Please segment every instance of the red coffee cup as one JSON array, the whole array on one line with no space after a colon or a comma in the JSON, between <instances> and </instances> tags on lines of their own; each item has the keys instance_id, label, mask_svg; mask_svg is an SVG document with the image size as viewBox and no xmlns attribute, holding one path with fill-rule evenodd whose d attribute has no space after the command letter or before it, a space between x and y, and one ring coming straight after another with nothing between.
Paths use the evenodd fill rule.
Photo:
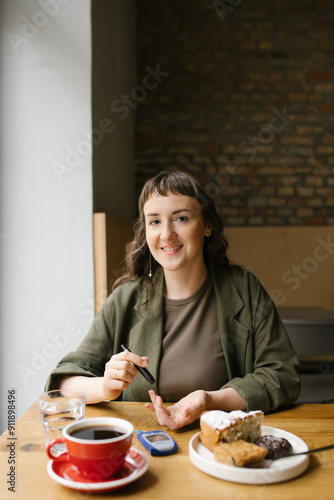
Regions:
<instances>
[{"instance_id":1,"label":"red coffee cup","mask_svg":"<svg viewBox=\"0 0 334 500\"><path fill-rule=\"evenodd\" d=\"M95 417L81 420L70 424L63 429L63 437L54 440L49 443L46 450L49 457L56 462L70 462L77 467L81 474L93 481L102 481L116 474L120 470L123 465L131 446L134 428L130 422L122 419L110 417ZM65 443L67 450L68 451L57 456L52 454L52 447L58 443Z\"/></svg>"}]
</instances>

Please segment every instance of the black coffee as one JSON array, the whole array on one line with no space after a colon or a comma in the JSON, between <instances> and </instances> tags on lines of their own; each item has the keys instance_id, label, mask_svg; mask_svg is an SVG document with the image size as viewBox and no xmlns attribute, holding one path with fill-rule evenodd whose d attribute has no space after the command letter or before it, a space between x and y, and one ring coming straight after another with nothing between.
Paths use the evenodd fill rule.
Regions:
<instances>
[{"instance_id":1,"label":"black coffee","mask_svg":"<svg viewBox=\"0 0 334 500\"><path fill-rule=\"evenodd\" d=\"M123 430L112 427L105 425L100 425L98 426L94 425L92 426L82 427L71 432L70 435L74 437L79 439L92 440L98 440L115 438L125 434Z\"/></svg>"}]
</instances>

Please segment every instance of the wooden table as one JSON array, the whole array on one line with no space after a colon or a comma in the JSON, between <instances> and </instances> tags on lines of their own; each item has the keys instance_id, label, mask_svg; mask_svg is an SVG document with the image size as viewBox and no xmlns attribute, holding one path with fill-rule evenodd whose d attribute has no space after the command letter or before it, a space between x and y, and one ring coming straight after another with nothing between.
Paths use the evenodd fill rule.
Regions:
<instances>
[{"instance_id":1,"label":"wooden table","mask_svg":"<svg viewBox=\"0 0 334 500\"><path fill-rule=\"evenodd\" d=\"M197 469L189 459L188 444L191 438L199 430L198 421L191 426L175 432L169 431L180 447L177 454L164 457L149 457L149 469L141 478L121 489L98 495L96 498L132 498L149 500L178 499L260 500L293 499L297 500L333 499L334 489L334 450L311 455L309 467L303 475L288 482L269 485L246 485L229 482L214 478ZM50 500L85 499L92 495L67 489L52 480L47 473L47 464L49 460L45 454L44 436L39 416L37 403L34 403L15 424L15 493L8 491L5 476L10 470L9 460L10 450L7 444L11 441L7 430L0 439L0 468L1 472L0 495L1 499L17 499L21 500L43 498ZM293 405L289 408L265 416L264 424L291 432L304 440L310 449L334 443L334 405ZM132 422L136 430L150 430L160 428L154 414L145 408L142 403L132 403L110 402L86 407L85 417L106 416L113 416L126 419ZM135 436L132 445L143 451L142 447Z\"/></svg>"}]
</instances>

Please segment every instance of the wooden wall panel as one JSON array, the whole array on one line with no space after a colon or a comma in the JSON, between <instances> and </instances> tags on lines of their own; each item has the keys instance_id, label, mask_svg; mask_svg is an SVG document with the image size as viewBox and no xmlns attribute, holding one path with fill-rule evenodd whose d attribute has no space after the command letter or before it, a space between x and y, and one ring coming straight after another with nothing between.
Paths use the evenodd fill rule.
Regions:
<instances>
[{"instance_id":1,"label":"wooden wall panel","mask_svg":"<svg viewBox=\"0 0 334 500\"><path fill-rule=\"evenodd\" d=\"M105 213L95 213L93 216L94 240L94 261L95 283L95 312L96 314L111 291L112 286L122 265L125 253L125 245L131 239L132 233L132 227L130 223L123 221Z\"/></svg>"},{"instance_id":2,"label":"wooden wall panel","mask_svg":"<svg viewBox=\"0 0 334 500\"><path fill-rule=\"evenodd\" d=\"M334 226L298 226L294 227L276 226L274 227L226 227L226 233L230 244L229 255L232 261L243 265L257 276L271 296L277 306L286 307L306 306L321 307L334 312Z\"/></svg>"}]
</instances>

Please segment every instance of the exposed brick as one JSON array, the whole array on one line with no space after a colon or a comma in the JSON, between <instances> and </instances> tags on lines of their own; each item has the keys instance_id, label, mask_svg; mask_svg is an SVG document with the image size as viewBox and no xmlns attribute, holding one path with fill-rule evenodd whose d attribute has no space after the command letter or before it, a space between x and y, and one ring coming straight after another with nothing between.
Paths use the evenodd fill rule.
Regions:
<instances>
[{"instance_id":1,"label":"exposed brick","mask_svg":"<svg viewBox=\"0 0 334 500\"><path fill-rule=\"evenodd\" d=\"M277 211L277 213L281 216L291 216L293 214L293 210L290 208L282 208L280 207Z\"/></svg>"},{"instance_id":2,"label":"exposed brick","mask_svg":"<svg viewBox=\"0 0 334 500\"><path fill-rule=\"evenodd\" d=\"M229 154L227 153L231 153L233 154L237 153L237 147L232 144L230 145L228 145L224 146L223 151L223 152Z\"/></svg>"},{"instance_id":3,"label":"exposed brick","mask_svg":"<svg viewBox=\"0 0 334 500\"><path fill-rule=\"evenodd\" d=\"M285 205L285 199L282 197L278 198L269 198L269 205L271 206L275 206L280 207Z\"/></svg>"},{"instance_id":4,"label":"exposed brick","mask_svg":"<svg viewBox=\"0 0 334 500\"><path fill-rule=\"evenodd\" d=\"M314 151L312 148L294 147L294 151L296 155L307 157L312 157L313 154L314 156Z\"/></svg>"},{"instance_id":5,"label":"exposed brick","mask_svg":"<svg viewBox=\"0 0 334 500\"><path fill-rule=\"evenodd\" d=\"M333 188L316 188L316 194L324 198L332 197L334 193L334 192Z\"/></svg>"},{"instance_id":6,"label":"exposed brick","mask_svg":"<svg viewBox=\"0 0 334 500\"><path fill-rule=\"evenodd\" d=\"M193 158L193 162L197 164L206 164L211 163L211 159L206 156L202 156L196 155Z\"/></svg>"},{"instance_id":7,"label":"exposed brick","mask_svg":"<svg viewBox=\"0 0 334 500\"><path fill-rule=\"evenodd\" d=\"M268 197L269 196L273 196L275 193L275 188L272 186L263 186L263 179L259 179L262 180L258 193L260 196L264 196ZM268 200L269 202L270 205L270 200Z\"/></svg>"},{"instance_id":8,"label":"exposed brick","mask_svg":"<svg viewBox=\"0 0 334 500\"><path fill-rule=\"evenodd\" d=\"M307 177L306 180L306 184L309 186L316 186L321 187L323 184L323 178L319 177Z\"/></svg>"},{"instance_id":9,"label":"exposed brick","mask_svg":"<svg viewBox=\"0 0 334 500\"><path fill-rule=\"evenodd\" d=\"M245 42L241 42L240 45L240 49L243 51L250 51L255 49L256 47L256 43L252 41L247 41Z\"/></svg>"},{"instance_id":10,"label":"exposed brick","mask_svg":"<svg viewBox=\"0 0 334 500\"><path fill-rule=\"evenodd\" d=\"M253 166L262 165L264 165L268 163L266 157L263 157L259 154L257 154L256 157L249 160Z\"/></svg>"},{"instance_id":11,"label":"exposed brick","mask_svg":"<svg viewBox=\"0 0 334 500\"><path fill-rule=\"evenodd\" d=\"M325 222L324 218L322 217L306 217L305 222L306 225L323 225Z\"/></svg>"},{"instance_id":12,"label":"exposed brick","mask_svg":"<svg viewBox=\"0 0 334 500\"><path fill-rule=\"evenodd\" d=\"M267 201L265 197L263 196L261 197L250 197L248 201L250 206L265 206L267 203Z\"/></svg>"},{"instance_id":13,"label":"exposed brick","mask_svg":"<svg viewBox=\"0 0 334 500\"><path fill-rule=\"evenodd\" d=\"M322 199L320 198L312 198L308 200L308 206L313 207L323 207L324 205L324 203ZM330 205L327 199L327 203L328 207Z\"/></svg>"},{"instance_id":14,"label":"exposed brick","mask_svg":"<svg viewBox=\"0 0 334 500\"><path fill-rule=\"evenodd\" d=\"M196 148L190 147L179 146L177 147L171 147L168 149L168 153L173 154L173 153L176 154L182 153L187 154L195 154L198 152Z\"/></svg>"},{"instance_id":15,"label":"exposed brick","mask_svg":"<svg viewBox=\"0 0 334 500\"><path fill-rule=\"evenodd\" d=\"M304 159L302 159L298 157L293 157L285 155L284 156L270 157L269 159L269 163L273 165L285 165L283 166L290 165L294 165L292 166L298 165L304 162Z\"/></svg>"},{"instance_id":16,"label":"exposed brick","mask_svg":"<svg viewBox=\"0 0 334 500\"><path fill-rule=\"evenodd\" d=\"M293 198L289 198L287 201L289 206L295 206L293 207L303 206L304 204L304 200L302 198L294 197Z\"/></svg>"},{"instance_id":17,"label":"exposed brick","mask_svg":"<svg viewBox=\"0 0 334 500\"><path fill-rule=\"evenodd\" d=\"M224 217L224 215L223 213L222 215L224 218L225 222L225 226L242 226L246 225L247 218L245 217Z\"/></svg>"},{"instance_id":18,"label":"exposed brick","mask_svg":"<svg viewBox=\"0 0 334 500\"><path fill-rule=\"evenodd\" d=\"M291 216L289 219L289 224L287 225L296 226L300 226L305 225L305 221L304 219L299 217Z\"/></svg>"},{"instance_id":19,"label":"exposed brick","mask_svg":"<svg viewBox=\"0 0 334 500\"><path fill-rule=\"evenodd\" d=\"M252 115L252 121L267 122L272 118L272 114L268 113L256 113Z\"/></svg>"},{"instance_id":20,"label":"exposed brick","mask_svg":"<svg viewBox=\"0 0 334 500\"><path fill-rule=\"evenodd\" d=\"M297 187L297 193L299 196L306 197L311 197L313 194L313 188L301 187Z\"/></svg>"},{"instance_id":21,"label":"exposed brick","mask_svg":"<svg viewBox=\"0 0 334 500\"><path fill-rule=\"evenodd\" d=\"M334 71L327 71L325 72L309 72L307 76L310 81L314 81L334 80Z\"/></svg>"},{"instance_id":22,"label":"exposed brick","mask_svg":"<svg viewBox=\"0 0 334 500\"><path fill-rule=\"evenodd\" d=\"M320 106L319 111L325 113L334 113L334 103L329 103Z\"/></svg>"},{"instance_id":23,"label":"exposed brick","mask_svg":"<svg viewBox=\"0 0 334 500\"><path fill-rule=\"evenodd\" d=\"M281 175L285 176L294 174L293 173L293 169L288 167L283 166L281 167L271 167L267 166L269 167L261 167L257 169L258 176L259 175L264 175L268 176L275 175Z\"/></svg>"},{"instance_id":24,"label":"exposed brick","mask_svg":"<svg viewBox=\"0 0 334 500\"><path fill-rule=\"evenodd\" d=\"M294 135L289 135L281 138L281 143L284 144L303 144L310 145L314 144L315 140L313 136L308 136L300 135L302 136Z\"/></svg>"},{"instance_id":25,"label":"exposed brick","mask_svg":"<svg viewBox=\"0 0 334 500\"><path fill-rule=\"evenodd\" d=\"M269 184L273 184L281 186L283 185L287 186L291 186L295 184L299 181L299 177L295 176L283 177L270 177L268 180Z\"/></svg>"},{"instance_id":26,"label":"exposed brick","mask_svg":"<svg viewBox=\"0 0 334 500\"><path fill-rule=\"evenodd\" d=\"M256 216L258 217L249 217L248 221L250 226L262 226L264 224L264 220L263 217Z\"/></svg>"},{"instance_id":27,"label":"exposed brick","mask_svg":"<svg viewBox=\"0 0 334 500\"><path fill-rule=\"evenodd\" d=\"M226 164L228 163L229 159L230 158L226 155L221 155L217 157L216 158L216 163L221 164L227 165Z\"/></svg>"},{"instance_id":28,"label":"exposed brick","mask_svg":"<svg viewBox=\"0 0 334 500\"><path fill-rule=\"evenodd\" d=\"M321 138L321 141L322 143L327 145L334 144L334 135L326 134Z\"/></svg>"},{"instance_id":29,"label":"exposed brick","mask_svg":"<svg viewBox=\"0 0 334 500\"><path fill-rule=\"evenodd\" d=\"M306 92L294 92L289 94L289 98L292 102L297 101L306 101L308 96Z\"/></svg>"},{"instance_id":30,"label":"exposed brick","mask_svg":"<svg viewBox=\"0 0 334 500\"><path fill-rule=\"evenodd\" d=\"M313 113L315 112L309 113L309 111L308 110L307 113L304 109L303 112L298 114L298 112L296 115L294 119L294 123L300 123L304 125L312 123L311 124L313 125L318 124L323 122L323 118L318 115L318 113Z\"/></svg>"},{"instance_id":31,"label":"exposed brick","mask_svg":"<svg viewBox=\"0 0 334 500\"><path fill-rule=\"evenodd\" d=\"M205 144L202 149L204 154L211 155L215 155L219 153L220 152L220 148L219 145L215 144Z\"/></svg>"},{"instance_id":32,"label":"exposed brick","mask_svg":"<svg viewBox=\"0 0 334 500\"><path fill-rule=\"evenodd\" d=\"M334 42L330 41L326 41L324 42L320 42L319 47L324 50L333 51L334 51Z\"/></svg>"},{"instance_id":33,"label":"exposed brick","mask_svg":"<svg viewBox=\"0 0 334 500\"><path fill-rule=\"evenodd\" d=\"M296 214L297 216L302 217L312 217L313 212L311 208L307 208L305 207L303 208L298 208Z\"/></svg>"},{"instance_id":34,"label":"exposed brick","mask_svg":"<svg viewBox=\"0 0 334 500\"><path fill-rule=\"evenodd\" d=\"M164 135L159 136L157 135L140 135L142 136L137 136L136 140L138 145L143 146L150 146L155 145L172 143L172 138L168 136Z\"/></svg>"},{"instance_id":35,"label":"exposed brick","mask_svg":"<svg viewBox=\"0 0 334 500\"><path fill-rule=\"evenodd\" d=\"M320 155L332 155L334 152L334 146L318 146L316 149L316 153Z\"/></svg>"},{"instance_id":36,"label":"exposed brick","mask_svg":"<svg viewBox=\"0 0 334 500\"><path fill-rule=\"evenodd\" d=\"M285 204L285 198L290 197L288 196L292 196L296 193L295 192L294 188L289 187L285 187L283 188L279 188L278 191L278 195L281 196Z\"/></svg>"},{"instance_id":37,"label":"exposed brick","mask_svg":"<svg viewBox=\"0 0 334 500\"><path fill-rule=\"evenodd\" d=\"M331 171L330 167L324 167L318 162L317 161L316 166L317 167L314 173L318 175L323 181L325 183L329 183L334 179L331 177L327 177L331 175Z\"/></svg>"},{"instance_id":38,"label":"exposed brick","mask_svg":"<svg viewBox=\"0 0 334 500\"><path fill-rule=\"evenodd\" d=\"M315 91L322 92L333 92L334 90L334 82L332 83L325 83L317 84L315 87Z\"/></svg>"},{"instance_id":39,"label":"exposed brick","mask_svg":"<svg viewBox=\"0 0 334 500\"><path fill-rule=\"evenodd\" d=\"M275 225L285 225L286 223L286 222L285 218L281 217L268 217L266 221L268 226Z\"/></svg>"},{"instance_id":40,"label":"exposed brick","mask_svg":"<svg viewBox=\"0 0 334 500\"><path fill-rule=\"evenodd\" d=\"M334 192L334 104L333 100L334 76L332 57L334 49L334 4L332 0L262 2L256 9L251 1L239 3L221 20L210 2L187 0L166 3L165 10L154 0L137 0L137 65L138 85L142 85L149 66L171 73L136 107L136 157L137 185L161 169L184 169L198 174L212 189L219 213L227 216L229 225L308 224L334 224L333 206Z\"/></svg>"},{"instance_id":41,"label":"exposed brick","mask_svg":"<svg viewBox=\"0 0 334 500\"><path fill-rule=\"evenodd\" d=\"M323 130L322 129L318 131L316 129L318 128L308 125L304 125L306 126L297 126L296 129L297 134L304 135L306 135L315 133L319 133Z\"/></svg>"}]
</instances>

